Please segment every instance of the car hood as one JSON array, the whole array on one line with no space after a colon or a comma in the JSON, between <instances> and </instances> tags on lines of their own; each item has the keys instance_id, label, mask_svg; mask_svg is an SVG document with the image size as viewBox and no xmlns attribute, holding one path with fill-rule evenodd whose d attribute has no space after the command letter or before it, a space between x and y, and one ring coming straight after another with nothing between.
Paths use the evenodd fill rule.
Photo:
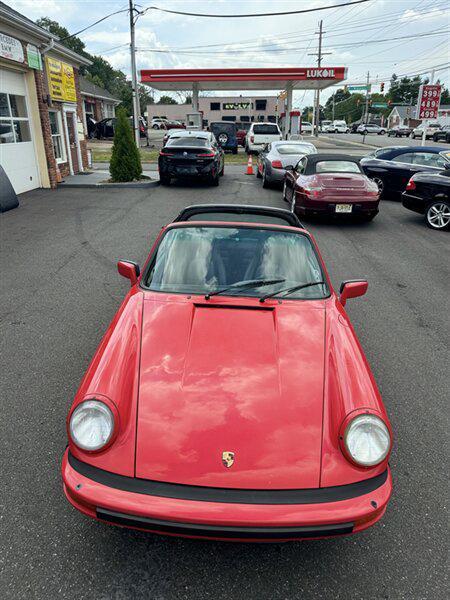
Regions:
<instances>
[{"instance_id":1,"label":"car hood","mask_svg":"<svg viewBox=\"0 0 450 600\"><path fill-rule=\"evenodd\" d=\"M215 298L205 302L200 296L194 301L181 297L148 293L144 301L136 447L136 477L192 485L256 489L319 488L323 410L325 301L285 302L271 306L237 298ZM235 461L229 468L223 464L223 453L232 453Z\"/></svg>"}]
</instances>

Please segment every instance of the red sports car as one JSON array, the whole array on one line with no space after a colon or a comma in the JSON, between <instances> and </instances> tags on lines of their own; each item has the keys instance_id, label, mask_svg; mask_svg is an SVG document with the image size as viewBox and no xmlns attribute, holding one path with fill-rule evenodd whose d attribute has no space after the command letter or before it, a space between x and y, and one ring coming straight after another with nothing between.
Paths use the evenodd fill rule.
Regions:
<instances>
[{"instance_id":1,"label":"red sports car","mask_svg":"<svg viewBox=\"0 0 450 600\"><path fill-rule=\"evenodd\" d=\"M286 167L283 194L284 200L290 203L291 209L300 215L350 215L365 221L370 221L378 214L379 194L378 186L364 174L357 158L345 155L321 154L313 154L302 157L295 166Z\"/></svg>"},{"instance_id":2,"label":"red sports car","mask_svg":"<svg viewBox=\"0 0 450 600\"><path fill-rule=\"evenodd\" d=\"M62 462L63 487L68 500L82 513L105 522L170 535L244 541L281 541L334 536L359 532L374 524L383 516L393 488L388 462L393 435L377 386L344 308L348 299L366 293L367 281L344 281L338 295L334 290L314 239L289 211L259 207L191 207L160 232L142 271L131 260L118 262L119 273L130 280L131 287L98 348L81 384L67 418L69 443Z\"/></svg>"}]
</instances>

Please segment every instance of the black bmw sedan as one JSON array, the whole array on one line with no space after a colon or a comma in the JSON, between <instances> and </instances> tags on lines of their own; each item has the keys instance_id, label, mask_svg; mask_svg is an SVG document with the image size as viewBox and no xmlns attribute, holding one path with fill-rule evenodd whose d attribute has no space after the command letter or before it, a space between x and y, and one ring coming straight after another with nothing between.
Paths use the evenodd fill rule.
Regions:
<instances>
[{"instance_id":1,"label":"black bmw sedan","mask_svg":"<svg viewBox=\"0 0 450 600\"><path fill-rule=\"evenodd\" d=\"M208 181L213 185L218 186L220 177L224 172L224 152L218 144L215 137L212 133L198 131L195 136L170 138L160 152L158 162L161 185L170 185L172 179L202 179Z\"/></svg>"},{"instance_id":2,"label":"black bmw sedan","mask_svg":"<svg viewBox=\"0 0 450 600\"><path fill-rule=\"evenodd\" d=\"M448 230L450 227L450 163L446 169L438 173L418 173L411 178L406 186L406 190L402 195L402 203L404 207L408 209L423 215L428 226L436 230Z\"/></svg>"},{"instance_id":3,"label":"black bmw sedan","mask_svg":"<svg viewBox=\"0 0 450 600\"><path fill-rule=\"evenodd\" d=\"M378 184L381 198L388 198L404 192L409 179L416 173L425 172L437 173L445 168L450 162L450 151L444 147L410 146L394 146L381 148L361 159L360 163L366 175Z\"/></svg>"}]
</instances>

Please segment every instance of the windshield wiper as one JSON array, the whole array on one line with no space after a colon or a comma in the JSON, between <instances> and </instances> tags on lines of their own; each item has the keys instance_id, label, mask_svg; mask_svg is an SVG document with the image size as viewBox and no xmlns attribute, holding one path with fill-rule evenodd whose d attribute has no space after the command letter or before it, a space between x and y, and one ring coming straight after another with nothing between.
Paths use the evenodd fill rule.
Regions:
<instances>
[{"instance_id":1,"label":"windshield wiper","mask_svg":"<svg viewBox=\"0 0 450 600\"><path fill-rule=\"evenodd\" d=\"M236 288L241 288L243 289L255 287L265 286L283 282L286 280L284 279L274 279L270 280L257 279L253 280L246 280L234 283L224 288L210 292L204 295L206 300L215 295L221 294L229 290Z\"/></svg>"},{"instance_id":2,"label":"windshield wiper","mask_svg":"<svg viewBox=\"0 0 450 600\"><path fill-rule=\"evenodd\" d=\"M268 294L260 298L259 302L263 302L267 299L278 295L282 293L289 294L302 289L313 286L317 285L321 285L327 283L324 281L319 281L315 282L311 282L303 284L296 285L296 286L279 290L270 294Z\"/></svg>"}]
</instances>

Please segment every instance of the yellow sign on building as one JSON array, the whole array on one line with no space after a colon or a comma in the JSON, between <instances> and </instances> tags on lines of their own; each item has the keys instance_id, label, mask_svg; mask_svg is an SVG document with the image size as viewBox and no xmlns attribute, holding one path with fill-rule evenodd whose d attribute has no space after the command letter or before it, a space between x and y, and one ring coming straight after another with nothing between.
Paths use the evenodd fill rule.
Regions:
<instances>
[{"instance_id":1,"label":"yellow sign on building","mask_svg":"<svg viewBox=\"0 0 450 600\"><path fill-rule=\"evenodd\" d=\"M76 92L73 66L58 60L46 56L46 61L48 81L50 95L53 100L61 101L76 102Z\"/></svg>"}]
</instances>

